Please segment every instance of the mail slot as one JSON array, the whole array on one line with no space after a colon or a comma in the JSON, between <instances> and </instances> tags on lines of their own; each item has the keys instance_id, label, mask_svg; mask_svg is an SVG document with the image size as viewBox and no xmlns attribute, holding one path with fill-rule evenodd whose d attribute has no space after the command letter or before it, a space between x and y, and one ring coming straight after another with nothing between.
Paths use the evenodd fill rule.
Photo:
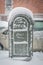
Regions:
<instances>
[{"instance_id":1,"label":"mail slot","mask_svg":"<svg viewBox=\"0 0 43 65\"><path fill-rule=\"evenodd\" d=\"M33 53L33 49L32 51L33 45L33 15L31 11L29 9L21 7L17 7L13 9L9 15L8 19L9 25L9 56L12 57L28 57L29 58L30 56L30 59Z\"/></svg>"}]
</instances>

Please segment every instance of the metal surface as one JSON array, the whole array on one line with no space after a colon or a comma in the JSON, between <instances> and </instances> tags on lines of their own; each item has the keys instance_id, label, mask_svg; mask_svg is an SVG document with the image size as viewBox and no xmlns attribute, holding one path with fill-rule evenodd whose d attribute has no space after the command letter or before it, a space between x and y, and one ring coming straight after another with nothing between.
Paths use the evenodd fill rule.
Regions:
<instances>
[{"instance_id":1,"label":"metal surface","mask_svg":"<svg viewBox=\"0 0 43 65\"><path fill-rule=\"evenodd\" d=\"M12 57L31 57L32 55L32 48L33 44L32 46L33 42L33 25L31 16L28 17L27 15L23 14L19 14L17 15L13 18L11 23L9 23L9 48L10 46L9 52L9 56Z\"/></svg>"}]
</instances>

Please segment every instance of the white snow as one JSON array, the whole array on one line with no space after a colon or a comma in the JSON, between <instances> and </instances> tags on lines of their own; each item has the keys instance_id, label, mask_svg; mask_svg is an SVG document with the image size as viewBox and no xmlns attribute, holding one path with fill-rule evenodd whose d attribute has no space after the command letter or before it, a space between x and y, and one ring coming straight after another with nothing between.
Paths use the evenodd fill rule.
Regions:
<instances>
[{"instance_id":1,"label":"white snow","mask_svg":"<svg viewBox=\"0 0 43 65\"><path fill-rule=\"evenodd\" d=\"M4 21L0 21L0 30L1 34L3 31L8 29L8 22Z\"/></svg>"},{"instance_id":2,"label":"white snow","mask_svg":"<svg viewBox=\"0 0 43 65\"><path fill-rule=\"evenodd\" d=\"M8 22L4 21L0 21L0 27L8 27Z\"/></svg>"},{"instance_id":3,"label":"white snow","mask_svg":"<svg viewBox=\"0 0 43 65\"><path fill-rule=\"evenodd\" d=\"M7 51L0 51L0 65L43 65L43 52L33 52L33 56L31 60L29 61L27 61L15 60L13 58L9 58L9 52Z\"/></svg>"},{"instance_id":4,"label":"white snow","mask_svg":"<svg viewBox=\"0 0 43 65\"><path fill-rule=\"evenodd\" d=\"M13 9L12 10L9 14L8 19L8 21L11 25L11 21L12 22L14 17L19 14L24 14L28 16L31 16L32 20L33 20L33 13L31 12L32 11L28 9L23 7L17 7ZM32 22L33 22L33 21L32 21Z\"/></svg>"}]
</instances>

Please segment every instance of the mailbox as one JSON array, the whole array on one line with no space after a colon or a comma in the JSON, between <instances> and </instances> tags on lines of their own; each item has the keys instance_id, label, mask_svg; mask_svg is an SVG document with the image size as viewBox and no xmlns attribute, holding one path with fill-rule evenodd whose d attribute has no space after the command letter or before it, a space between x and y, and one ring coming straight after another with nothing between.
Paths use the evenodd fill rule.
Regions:
<instances>
[{"instance_id":1,"label":"mailbox","mask_svg":"<svg viewBox=\"0 0 43 65\"><path fill-rule=\"evenodd\" d=\"M13 9L9 15L8 19L9 25L8 29L9 27L9 38L8 36L9 40L9 56L12 57L31 57L33 53L33 49L32 51L33 45L33 16L32 12L28 9L23 7L17 7Z\"/></svg>"}]
</instances>

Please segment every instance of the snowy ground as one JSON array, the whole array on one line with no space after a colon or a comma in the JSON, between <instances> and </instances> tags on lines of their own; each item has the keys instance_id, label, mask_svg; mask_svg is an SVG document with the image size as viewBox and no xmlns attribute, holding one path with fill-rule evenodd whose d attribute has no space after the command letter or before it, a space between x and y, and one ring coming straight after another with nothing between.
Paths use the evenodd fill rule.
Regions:
<instances>
[{"instance_id":1,"label":"snowy ground","mask_svg":"<svg viewBox=\"0 0 43 65\"><path fill-rule=\"evenodd\" d=\"M43 52L34 52L33 55L32 59L30 61L26 61L16 60L9 58L9 52L7 51L0 51L0 65L43 65Z\"/></svg>"}]
</instances>

